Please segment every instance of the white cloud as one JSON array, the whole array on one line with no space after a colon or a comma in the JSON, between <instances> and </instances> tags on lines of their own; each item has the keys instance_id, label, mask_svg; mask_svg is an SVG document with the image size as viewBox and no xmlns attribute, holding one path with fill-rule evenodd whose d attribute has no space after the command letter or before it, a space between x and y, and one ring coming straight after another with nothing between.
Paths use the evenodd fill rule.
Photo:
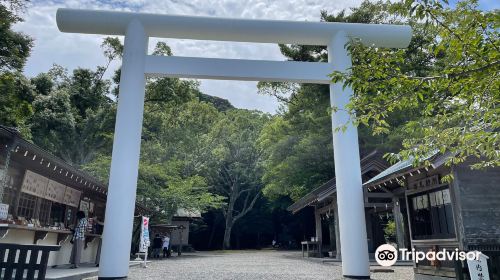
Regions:
<instances>
[{"instance_id":1,"label":"white cloud","mask_svg":"<svg viewBox=\"0 0 500 280\"><path fill-rule=\"evenodd\" d=\"M62 33L58 31L55 19L56 10L61 7L94 9L117 10L171 14L260 19L304 20L313 21L319 20L321 10L335 12L354 6L358 6L361 0L340 0L336 1L328 0L255 0L251 1L231 0L176 0L154 1L141 0L123 1L117 0L95 1L80 1L76 0L60 1L33 1L24 16L25 22L18 24L15 28L35 38L35 46L25 69L26 74L30 76L46 71L55 63L59 64L71 70L77 67L93 68L105 62L100 46L104 36ZM166 39L166 41L171 47L175 55L205 57L284 60L276 44L257 44L222 42ZM271 97L258 95L255 82L243 82L203 80L200 88L206 93L228 99L234 105L240 108L257 109L268 112L275 112L278 107L277 101ZM150 39L150 46L153 48L158 39Z\"/></svg>"}]
</instances>

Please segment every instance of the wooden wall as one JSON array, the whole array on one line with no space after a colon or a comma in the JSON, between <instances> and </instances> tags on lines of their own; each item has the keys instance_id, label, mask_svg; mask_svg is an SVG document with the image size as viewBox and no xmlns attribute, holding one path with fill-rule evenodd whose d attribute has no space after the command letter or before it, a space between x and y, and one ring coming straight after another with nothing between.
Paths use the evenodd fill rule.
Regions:
<instances>
[{"instance_id":1,"label":"wooden wall","mask_svg":"<svg viewBox=\"0 0 500 280\"><path fill-rule=\"evenodd\" d=\"M500 168L492 168L485 170L471 170L467 163L454 168L454 185L458 186L457 191L457 202L462 222L460 226L463 234L462 241L465 248L469 245L500 245Z\"/></svg>"}]
</instances>

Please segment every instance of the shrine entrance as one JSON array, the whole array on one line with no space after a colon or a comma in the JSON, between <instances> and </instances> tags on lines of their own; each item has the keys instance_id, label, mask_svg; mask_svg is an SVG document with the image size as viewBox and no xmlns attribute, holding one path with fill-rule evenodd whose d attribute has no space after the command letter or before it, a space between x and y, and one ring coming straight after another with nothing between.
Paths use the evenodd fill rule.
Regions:
<instances>
[{"instance_id":1,"label":"shrine entrance","mask_svg":"<svg viewBox=\"0 0 500 280\"><path fill-rule=\"evenodd\" d=\"M345 278L369 279L369 266L357 128L351 123L349 113L344 109L353 93L352 89L340 83L332 83L328 75L334 71L350 71L351 59L345 47L350 39L357 39L366 45L391 48L403 48L408 46L411 38L411 27L400 25L363 24L238 19L166 15L87 10L58 9L57 14L57 25L62 32L125 36L118 105L115 129L101 258L99 272L99 279L118 279L127 277L139 162L146 76L155 76L187 78L285 82L330 84L330 103L337 109L332 115L332 124L340 235L342 260L342 273ZM176 57L162 57L147 55L149 37L284 44L321 45L328 47L328 62L302 62ZM346 129L337 130L347 124Z\"/></svg>"}]
</instances>

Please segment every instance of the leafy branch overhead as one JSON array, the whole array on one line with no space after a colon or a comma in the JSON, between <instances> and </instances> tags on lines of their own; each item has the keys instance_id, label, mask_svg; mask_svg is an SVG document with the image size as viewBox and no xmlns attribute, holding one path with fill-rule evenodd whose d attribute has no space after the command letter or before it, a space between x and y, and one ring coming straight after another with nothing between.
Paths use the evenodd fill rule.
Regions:
<instances>
[{"instance_id":1,"label":"leafy branch overhead","mask_svg":"<svg viewBox=\"0 0 500 280\"><path fill-rule=\"evenodd\" d=\"M498 11L481 11L475 0L459 2L452 6L440 1L373 2L365 1L358 7L332 14L323 11L320 20L330 22L393 24L410 24L413 30L412 41L407 49L387 49L364 46L354 40L347 46L353 58L353 67L349 73L332 73L332 80L342 82L354 88L354 98L347 108L358 126L361 156L375 149L387 153L390 160L413 159L415 164L421 164L430 152L439 151L453 155L449 160L449 164L459 163L470 157L477 158L472 167L499 166L500 153L498 105L500 99L499 66ZM281 102L280 113L265 126L259 140L259 144L265 154L263 182L265 186L263 191L266 197L274 199L284 195L296 200L313 188L334 177L331 143L331 113L338 108L329 108L329 86L307 84L291 86L285 83L259 83L259 93L278 97ZM327 51L326 46L280 45L280 50L289 60L327 62Z\"/></svg>"},{"instance_id":2,"label":"leafy branch overhead","mask_svg":"<svg viewBox=\"0 0 500 280\"><path fill-rule=\"evenodd\" d=\"M392 5L393 12L398 15L400 23L409 23L415 31L410 45L407 50L386 49L362 46L359 42L352 41L348 47L353 57L353 67L350 73L334 73L332 77L333 81L341 81L354 88L355 94L348 108L357 114L356 122L370 126L375 134L382 133L394 133L388 120L393 112L402 111L416 113L418 117L408 122L404 127L406 138L403 142L403 148L399 153L390 155L390 159L413 158L418 161L433 151L449 152L453 155L447 163L454 164L462 162L470 156L480 158L480 162L472 167L500 166L499 106L500 98L500 47L499 32L500 22L497 11L481 11L476 0L457 2L454 8L442 1L408 1Z\"/></svg>"}]
</instances>

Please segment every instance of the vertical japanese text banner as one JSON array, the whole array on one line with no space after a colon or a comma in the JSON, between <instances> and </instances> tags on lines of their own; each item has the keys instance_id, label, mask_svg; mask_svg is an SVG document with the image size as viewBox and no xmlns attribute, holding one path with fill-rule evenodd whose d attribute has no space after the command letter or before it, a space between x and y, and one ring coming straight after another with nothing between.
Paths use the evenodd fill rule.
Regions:
<instances>
[{"instance_id":1,"label":"vertical japanese text banner","mask_svg":"<svg viewBox=\"0 0 500 280\"><path fill-rule=\"evenodd\" d=\"M141 219L141 232L140 239L139 252L146 253L147 253L148 247L150 246L149 231L149 217L146 217L142 216Z\"/></svg>"}]
</instances>

